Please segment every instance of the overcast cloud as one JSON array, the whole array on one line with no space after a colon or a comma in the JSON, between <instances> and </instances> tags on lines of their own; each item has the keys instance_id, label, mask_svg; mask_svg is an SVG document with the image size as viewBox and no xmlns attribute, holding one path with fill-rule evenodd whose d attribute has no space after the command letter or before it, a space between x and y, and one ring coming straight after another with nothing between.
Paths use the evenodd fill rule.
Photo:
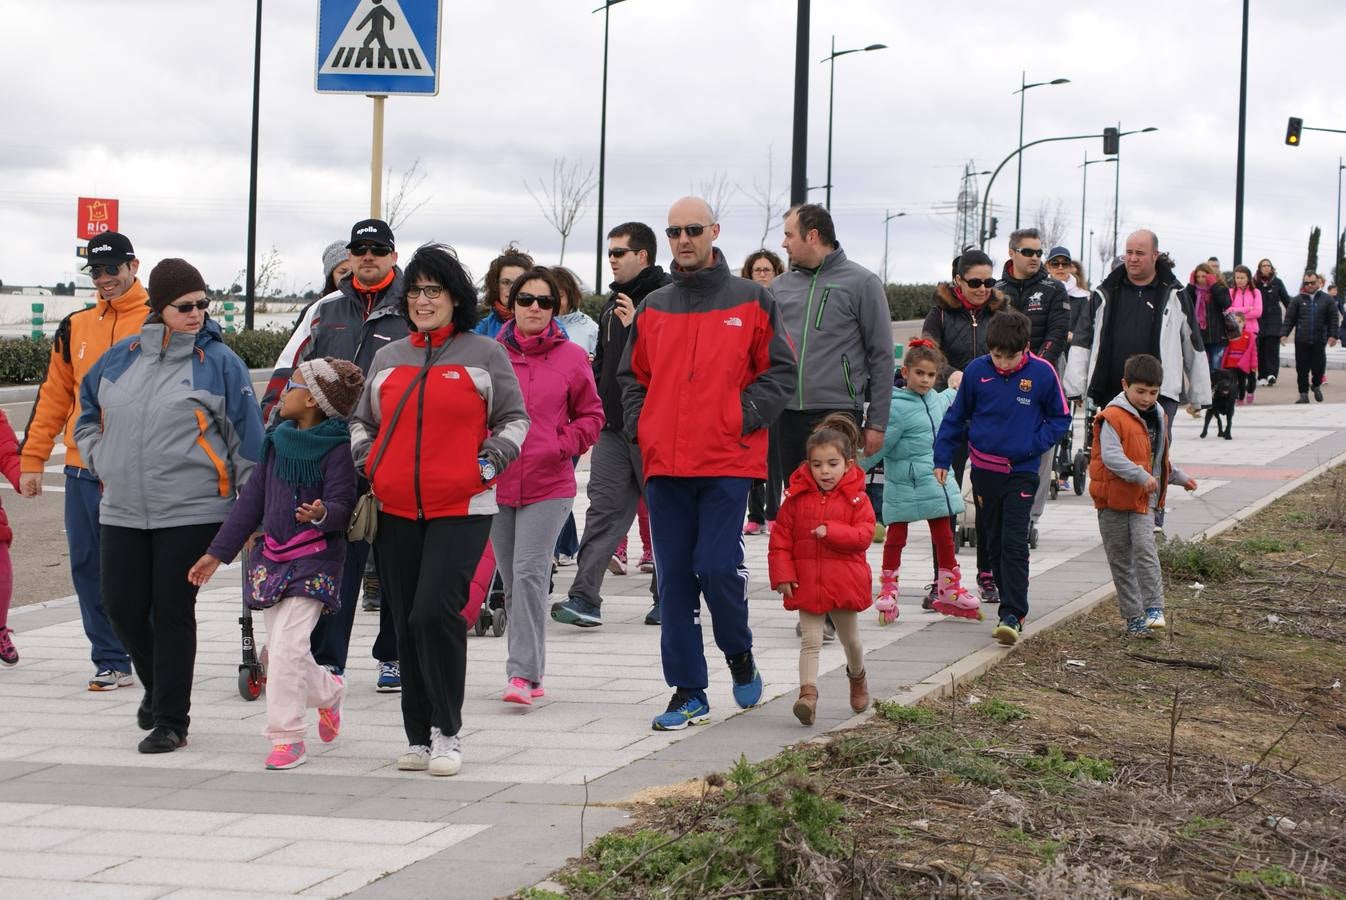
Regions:
<instances>
[{"instance_id":1,"label":"overcast cloud","mask_svg":"<svg viewBox=\"0 0 1346 900\"><path fill-rule=\"evenodd\" d=\"M1123 229L1151 226L1184 268L1212 254L1232 262L1240 21L1237 0L1143 0L1036 4L813 0L811 58L822 60L835 33L839 49L883 41L890 49L842 58L836 68L833 213L847 254L877 271L882 261L884 210L908 212L891 223L890 280L924 281L946 276L954 247L954 204L964 163L989 170L1015 148L1020 69L1033 81L1069 76L1071 84L1029 91L1025 139L1094 132L1120 119L1124 129L1157 126L1160 132L1123 139L1121 185ZM225 286L244 265L254 4L240 0L0 0L6 39L0 65L6 87L0 141L0 277L6 284L67 281L74 269L76 196L118 197L122 224L147 266L168 255L195 261L212 284ZM420 157L429 203L398 231L403 256L425 239L451 242L478 278L498 247L515 239L543 262L554 262L560 242L522 185L550 173L553 157L597 164L603 16L589 13L600 0L443 0L440 95L389 98L384 161L398 172ZM776 188L789 188L795 0L629 0L612 9L606 225L637 218L660 226L670 202L720 173L745 189L766 182L768 148L774 148ZM1298 114L1309 125L1346 128L1339 49L1346 34L1346 5L1338 0L1252 0L1245 262L1269 255L1287 273L1302 265L1309 226L1324 227L1323 258L1330 258L1339 155L1346 153L1346 136L1307 132L1300 148L1283 146L1286 117ZM317 3L267 0L263 39L259 252L275 246L284 260L284 286L301 291L321 281L320 250L368 213L371 100L313 91ZM1101 155L1101 141L1032 147L1024 156L1024 220L1044 205L1063 204L1069 246L1079 245L1081 157ZM738 192L724 213L720 245L734 266L759 243L763 213ZM810 83L810 184L825 182L828 67L814 63ZM594 272L594 197L567 247L566 262L590 283ZM1102 240L1112 197L1112 166L1090 167L1088 227ZM993 189L1002 234L990 248L999 260L1013 219L1014 164L1009 165Z\"/></svg>"}]
</instances>

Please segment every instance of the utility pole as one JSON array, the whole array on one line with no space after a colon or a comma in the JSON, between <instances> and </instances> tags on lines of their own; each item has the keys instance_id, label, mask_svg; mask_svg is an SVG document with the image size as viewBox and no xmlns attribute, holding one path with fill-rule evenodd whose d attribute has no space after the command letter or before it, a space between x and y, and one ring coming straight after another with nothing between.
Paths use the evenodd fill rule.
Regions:
<instances>
[{"instance_id":1,"label":"utility pole","mask_svg":"<svg viewBox=\"0 0 1346 900\"><path fill-rule=\"evenodd\" d=\"M809 41L810 0L797 0L797 16L794 104L792 147L790 202L792 207L807 202L807 140Z\"/></svg>"}]
</instances>

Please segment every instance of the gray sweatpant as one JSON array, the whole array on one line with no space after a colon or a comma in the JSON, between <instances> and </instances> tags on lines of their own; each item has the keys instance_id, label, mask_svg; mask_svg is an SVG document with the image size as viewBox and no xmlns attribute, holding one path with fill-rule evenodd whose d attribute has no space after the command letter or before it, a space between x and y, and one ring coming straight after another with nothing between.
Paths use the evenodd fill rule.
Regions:
<instances>
[{"instance_id":1,"label":"gray sweatpant","mask_svg":"<svg viewBox=\"0 0 1346 900\"><path fill-rule=\"evenodd\" d=\"M519 677L534 683L541 682L545 668L545 629L550 607L549 587L555 542L573 506L573 498L556 498L519 507L501 506L492 523L491 540L497 566L503 582L507 615L507 678Z\"/></svg>"},{"instance_id":2,"label":"gray sweatpant","mask_svg":"<svg viewBox=\"0 0 1346 900\"><path fill-rule=\"evenodd\" d=\"M612 430L604 429L592 449L587 494L589 503L578 553L575 576L568 595L601 608L600 590L608 564L622 538L626 536L636 516L643 483L640 453L638 446Z\"/></svg>"},{"instance_id":3,"label":"gray sweatpant","mask_svg":"<svg viewBox=\"0 0 1346 900\"><path fill-rule=\"evenodd\" d=\"M1112 575L1121 616L1126 619L1142 616L1149 607L1164 608L1163 582L1154 535L1154 517L1152 512L1143 514L1101 508L1098 512L1099 525L1102 542Z\"/></svg>"},{"instance_id":4,"label":"gray sweatpant","mask_svg":"<svg viewBox=\"0 0 1346 900\"><path fill-rule=\"evenodd\" d=\"M1044 454L1040 459L1038 476L1039 480L1030 515L1030 520L1032 524L1036 525L1044 510L1049 494L1050 482L1056 478L1053 468L1054 458L1058 447L1054 446Z\"/></svg>"}]
</instances>

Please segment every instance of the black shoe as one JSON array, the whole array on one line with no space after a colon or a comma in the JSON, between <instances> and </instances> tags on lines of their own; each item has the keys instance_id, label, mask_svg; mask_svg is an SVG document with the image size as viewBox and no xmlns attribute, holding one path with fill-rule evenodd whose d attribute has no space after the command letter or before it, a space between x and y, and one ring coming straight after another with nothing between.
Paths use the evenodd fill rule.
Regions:
<instances>
[{"instance_id":1,"label":"black shoe","mask_svg":"<svg viewBox=\"0 0 1346 900\"><path fill-rule=\"evenodd\" d=\"M927 592L922 602L922 610L933 610L933 604L937 597L937 587L935 583L927 584Z\"/></svg>"},{"instance_id":2,"label":"black shoe","mask_svg":"<svg viewBox=\"0 0 1346 900\"><path fill-rule=\"evenodd\" d=\"M148 690L144 695L137 710L136 717L137 723L140 729L146 731L151 731L154 727L154 718L151 706L151 698Z\"/></svg>"},{"instance_id":3,"label":"black shoe","mask_svg":"<svg viewBox=\"0 0 1346 900\"><path fill-rule=\"evenodd\" d=\"M1300 393L1299 398L1295 401L1295 405L1306 404L1310 403L1307 393Z\"/></svg>"},{"instance_id":4,"label":"black shoe","mask_svg":"<svg viewBox=\"0 0 1346 900\"><path fill-rule=\"evenodd\" d=\"M1312 390L1314 398L1317 402L1323 402L1324 398L1320 386L1315 386Z\"/></svg>"},{"instance_id":5,"label":"black shoe","mask_svg":"<svg viewBox=\"0 0 1346 900\"><path fill-rule=\"evenodd\" d=\"M657 626L661 626L661 616L660 607L656 601L647 613L644 620L646 625Z\"/></svg>"},{"instance_id":6,"label":"black shoe","mask_svg":"<svg viewBox=\"0 0 1346 900\"><path fill-rule=\"evenodd\" d=\"M138 752L148 754L168 753L185 746L187 742L186 736L166 726L158 726L138 744Z\"/></svg>"},{"instance_id":7,"label":"black shoe","mask_svg":"<svg viewBox=\"0 0 1346 900\"><path fill-rule=\"evenodd\" d=\"M824 625L824 632L823 639L825 643L835 641L836 637L836 629L829 613L825 616Z\"/></svg>"}]
</instances>

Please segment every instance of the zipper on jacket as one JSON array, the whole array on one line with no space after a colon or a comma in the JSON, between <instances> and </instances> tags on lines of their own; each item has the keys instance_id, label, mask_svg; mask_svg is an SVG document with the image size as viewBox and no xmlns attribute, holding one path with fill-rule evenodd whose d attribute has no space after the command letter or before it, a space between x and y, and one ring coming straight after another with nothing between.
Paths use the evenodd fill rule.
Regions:
<instances>
[{"instance_id":1,"label":"zipper on jacket","mask_svg":"<svg viewBox=\"0 0 1346 900\"><path fill-rule=\"evenodd\" d=\"M845 384L852 402L856 399L856 392L851 379L851 369L848 356L844 353L842 356L842 367Z\"/></svg>"},{"instance_id":2,"label":"zipper on jacket","mask_svg":"<svg viewBox=\"0 0 1346 900\"><path fill-rule=\"evenodd\" d=\"M821 328L821 324L830 293L835 286L833 285L826 285L821 297L817 315L816 314L814 325L815 329Z\"/></svg>"},{"instance_id":3,"label":"zipper on jacket","mask_svg":"<svg viewBox=\"0 0 1346 900\"><path fill-rule=\"evenodd\" d=\"M929 409L929 402L926 395L922 395L923 405L931 426L933 438L937 439L938 432L938 428ZM943 485L939 485L941 493L946 503L946 508L949 514L950 524L952 527L955 514L952 509L951 501L949 500L947 488Z\"/></svg>"},{"instance_id":4,"label":"zipper on jacket","mask_svg":"<svg viewBox=\"0 0 1346 900\"><path fill-rule=\"evenodd\" d=\"M804 409L803 398L803 376L810 320L813 314L813 299L818 279L825 266L825 258L811 278L808 299L806 303L806 311L803 322L803 332L801 338L797 364L797 377L796 398L799 410Z\"/></svg>"},{"instance_id":5,"label":"zipper on jacket","mask_svg":"<svg viewBox=\"0 0 1346 900\"><path fill-rule=\"evenodd\" d=\"M422 522L425 518L421 488L421 459L423 432L423 419L426 383L428 382L428 372L427 377L421 378L418 390L413 480L417 511L417 520ZM426 368L429 368L432 360L433 346L432 342L427 338L426 345Z\"/></svg>"}]
</instances>

